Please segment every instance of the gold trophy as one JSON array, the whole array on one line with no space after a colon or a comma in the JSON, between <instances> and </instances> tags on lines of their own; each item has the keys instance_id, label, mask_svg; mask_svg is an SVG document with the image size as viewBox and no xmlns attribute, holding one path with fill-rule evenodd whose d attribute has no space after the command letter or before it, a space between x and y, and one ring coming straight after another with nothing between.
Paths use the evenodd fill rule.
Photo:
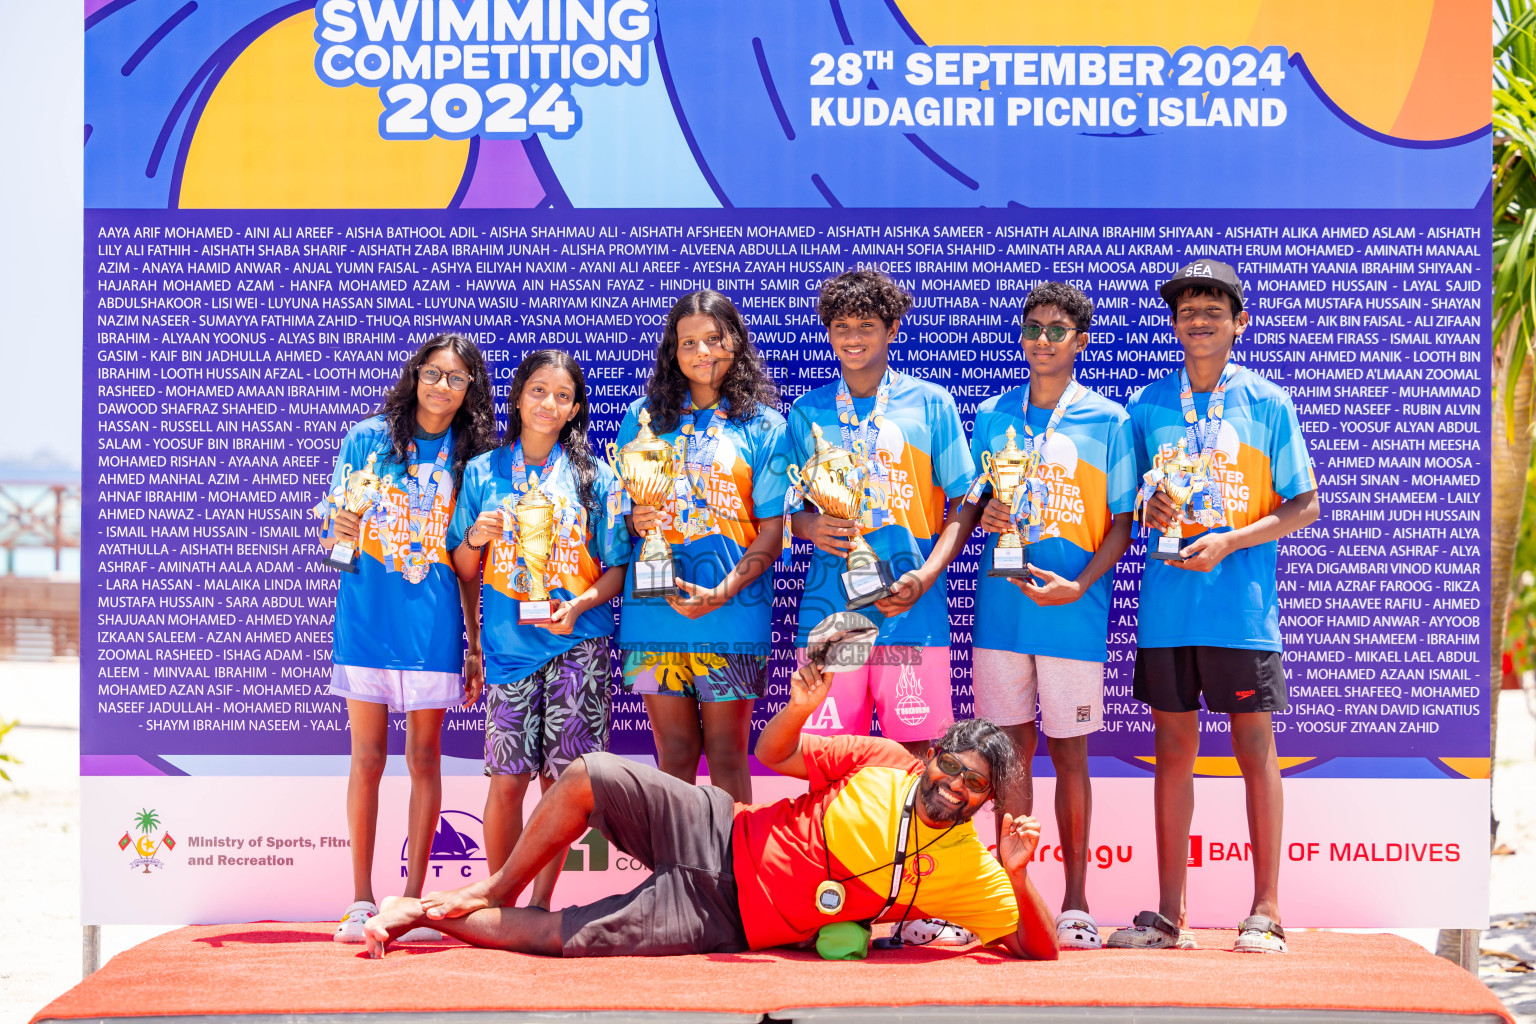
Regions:
<instances>
[{"instance_id":1,"label":"gold trophy","mask_svg":"<svg viewBox=\"0 0 1536 1024\"><path fill-rule=\"evenodd\" d=\"M503 502L504 536L511 532L522 567L518 572L519 576L527 574L526 587L521 579L514 578L513 588L527 591L529 599L518 603L519 625L537 625L551 622L554 602L551 600L546 571L554 540L554 502L541 490L536 472L528 472L529 487L516 504L510 507L510 498Z\"/></svg>"},{"instance_id":2,"label":"gold trophy","mask_svg":"<svg viewBox=\"0 0 1536 1024\"><path fill-rule=\"evenodd\" d=\"M362 517L378 498L382 482L375 468L378 453L369 453L364 469L354 471L350 463L343 464L342 471L343 486L330 496L329 501L336 510L346 510ZM359 543L339 539L322 560L323 564L345 572L358 573L358 549L365 523L359 522Z\"/></svg>"},{"instance_id":3,"label":"gold trophy","mask_svg":"<svg viewBox=\"0 0 1536 1024\"><path fill-rule=\"evenodd\" d=\"M868 468L856 464L851 453L826 441L819 424L811 424L815 450L798 473L803 492L824 514L861 523L866 498L864 486ZM882 560L860 533L855 535L852 549L847 556L847 569L841 575L849 612L868 606L888 596L895 578L888 563Z\"/></svg>"},{"instance_id":4,"label":"gold trophy","mask_svg":"<svg viewBox=\"0 0 1536 1024\"><path fill-rule=\"evenodd\" d=\"M1166 530L1158 535L1156 546L1149 553L1151 558L1168 561L1182 561L1180 552L1182 548L1182 522L1185 509L1195 492L1203 488L1207 472L1204 459L1196 459L1187 452L1187 439L1180 438L1173 454L1165 457L1161 450L1154 461L1154 472L1161 471L1162 478L1158 485L1179 508Z\"/></svg>"},{"instance_id":5,"label":"gold trophy","mask_svg":"<svg viewBox=\"0 0 1536 1024\"><path fill-rule=\"evenodd\" d=\"M1015 427L1009 426L1006 432L1006 442L1003 449L995 453L986 451L982 452L983 472L993 483L995 496L1008 511L1011 525L1017 492L1026 479L1035 457L1017 447ZM1026 554L1026 547L1016 527L1010 525L1009 529L1001 532L987 571L989 577L1029 578L1030 574Z\"/></svg>"},{"instance_id":6,"label":"gold trophy","mask_svg":"<svg viewBox=\"0 0 1536 1024\"><path fill-rule=\"evenodd\" d=\"M638 416L640 427L636 438L621 449L610 443L609 457L632 502L661 509L670 509L674 499L677 468L674 446L651 431L649 410L642 408ZM671 548L657 524L645 538L633 567L632 597L639 599L661 597L676 594L674 566Z\"/></svg>"}]
</instances>

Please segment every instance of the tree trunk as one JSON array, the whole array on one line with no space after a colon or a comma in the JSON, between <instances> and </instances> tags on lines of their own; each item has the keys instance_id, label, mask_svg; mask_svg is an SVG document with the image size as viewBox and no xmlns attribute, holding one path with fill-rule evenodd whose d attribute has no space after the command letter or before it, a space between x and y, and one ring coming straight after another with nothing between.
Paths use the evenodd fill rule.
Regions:
<instances>
[{"instance_id":1,"label":"tree trunk","mask_svg":"<svg viewBox=\"0 0 1536 1024\"><path fill-rule=\"evenodd\" d=\"M1488 605L1490 636L1489 690L1490 712L1490 851L1496 842L1498 825L1491 802L1497 747L1498 712L1505 634L1512 590L1514 554L1519 540L1532 443L1531 433L1532 361L1527 359L1513 382L1513 417L1506 417L1503 388L1494 388L1490 442L1491 516L1488 532L1490 544L1490 589ZM1438 935L1437 954L1452 960L1476 975L1478 970L1477 941L1460 929L1442 929ZM1502 382L1512 346L1519 344L1519 319L1513 321L1494 350L1493 382Z\"/></svg>"},{"instance_id":2,"label":"tree trunk","mask_svg":"<svg viewBox=\"0 0 1536 1024\"><path fill-rule=\"evenodd\" d=\"M1495 390L1492 413L1491 450L1490 596L1489 601L1490 639L1490 793L1496 755L1499 693L1510 595L1513 585L1513 561L1520 533L1528 470L1531 464L1531 438L1532 360L1526 359L1518 376L1509 383L1513 390L1513 418L1506 421L1503 388ZM1514 320L1500 340L1494 354L1493 380L1501 383L1512 346L1519 344L1519 319ZM1497 823L1490 808L1490 843L1496 839Z\"/></svg>"}]
</instances>

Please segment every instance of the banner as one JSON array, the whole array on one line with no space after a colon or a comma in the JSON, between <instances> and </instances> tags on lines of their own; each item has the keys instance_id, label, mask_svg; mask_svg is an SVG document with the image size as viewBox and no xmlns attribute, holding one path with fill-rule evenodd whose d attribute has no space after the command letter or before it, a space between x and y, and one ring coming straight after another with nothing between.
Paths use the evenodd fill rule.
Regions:
<instances>
[{"instance_id":1,"label":"banner","mask_svg":"<svg viewBox=\"0 0 1536 1024\"><path fill-rule=\"evenodd\" d=\"M1291 709L1274 717L1287 800L1284 900L1288 925L1481 927L1486 918L1488 762L1490 148L1486 10L1447 0L1367 5L1265 2L1217 12L1180 6L848 0L800 4L682 0L227 0L86 2L85 418L81 688L86 922L167 922L335 916L349 892L344 811L348 742L344 702L326 695L337 573L319 565L312 517L347 427L372 413L418 343L446 329L475 338L492 368L499 403L523 354L565 347L587 371L595 441L606 442L649 375L665 314L679 294L709 286L733 297L788 402L838 375L814 306L821 281L855 265L881 266L917 296L891 354L894 367L948 388L969 429L980 402L1028 379L1017 341L1023 298L1041 280L1069 280L1095 300L1093 343L1078 358L1078 380L1119 402L1180 363L1158 283L1199 255L1232 263L1246 284L1252 321L1234 356L1293 395L1315 464L1323 516L1279 543L1279 591ZM1096 802L1092 899L1101 920L1125 921L1154 898L1151 715L1130 695L1143 541L1118 566L1110 621L1105 728L1089 738ZM1203 714L1190 902L1193 924L1229 926L1248 905L1246 830L1225 716ZM443 834L473 834L482 801L483 711L447 713ZM956 715L968 716L977 534L949 573ZM807 544L775 579L776 651L756 726L783 705ZM386 780L375 869L382 896L400 884L404 782ZM556 891L563 903L629 887L634 878L589 845ZM654 757L644 709L615 686L612 750ZM1050 759L1039 757L1036 805L1052 850ZM1061 882L1053 860L1034 875L1047 893ZM451 861L449 877L473 877L474 858ZM792 790L760 774L759 799Z\"/></svg>"}]
</instances>

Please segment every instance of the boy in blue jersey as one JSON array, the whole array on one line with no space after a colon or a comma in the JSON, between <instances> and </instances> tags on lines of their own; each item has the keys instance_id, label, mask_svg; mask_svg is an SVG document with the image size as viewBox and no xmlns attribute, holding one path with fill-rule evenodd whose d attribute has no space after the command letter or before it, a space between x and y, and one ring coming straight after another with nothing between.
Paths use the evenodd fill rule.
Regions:
<instances>
[{"instance_id":1,"label":"boy in blue jersey","mask_svg":"<svg viewBox=\"0 0 1536 1024\"><path fill-rule=\"evenodd\" d=\"M868 734L872 711L877 711L882 733L920 756L953 721L945 570L966 539L956 518L975 471L954 399L942 388L891 369L887 353L913 300L895 281L875 269L859 269L825 282L817 309L840 365L839 379L796 399L787 418L792 462L802 467L815 450L813 428L868 466L871 492L882 496L859 522L821 513L809 501L791 517L792 534L815 544L799 611L796 647L804 652L812 628L848 604L841 577L855 537L862 535L897 578L887 597L859 610L880 629L869 665L838 674L832 692L805 727L809 732Z\"/></svg>"},{"instance_id":2,"label":"boy in blue jersey","mask_svg":"<svg viewBox=\"0 0 1536 1024\"><path fill-rule=\"evenodd\" d=\"M1319 513L1315 476L1289 393L1231 360L1233 345L1247 325L1242 285L1232 266L1204 258L1182 269L1160 288L1185 357L1181 369L1141 389L1129 403L1139 469L1144 472L1142 522L1153 531L1140 594L1134 696L1151 707L1155 731L1155 799L1160 889L1159 910L1139 913L1133 925L1110 936L1109 946L1193 948L1193 938L1183 932L1189 833L1194 801L1193 768L1199 749L1198 711L1202 696L1207 710L1229 714L1232 749L1245 782L1255 882L1250 915L1240 923L1237 951L1285 952L1278 902L1283 797L1271 716L1287 707L1275 578L1278 539L1315 522ZM1167 495L1162 477L1179 444L1203 466L1191 475L1206 488L1181 508ZM1183 542L1172 560L1157 557L1156 539L1176 522Z\"/></svg>"},{"instance_id":3,"label":"boy in blue jersey","mask_svg":"<svg viewBox=\"0 0 1536 1024\"><path fill-rule=\"evenodd\" d=\"M1016 746L1025 769L1019 786L1001 794L995 813L1032 814L1033 794L1029 768L1037 744L1036 705L1056 775L1054 803L1066 883L1056 927L1059 947L1095 949L1103 945L1086 896L1091 806L1087 737L1102 728L1104 664L1114 566L1130 544L1137 478L1129 417L1123 407L1076 382L1074 356L1088 345L1094 303L1078 289L1061 282L1045 282L1033 289L1025 301L1021 345L1030 368L1029 383L989 399L977 410L971 452L978 465L1013 443L1032 459L1031 478L1045 488L1039 538L1027 544L1028 578L988 575L1001 535L1014 527L1007 499L1019 502L1022 496L996 494L995 483L979 477L961 521L965 536L978 520L989 537L978 566L972 676L975 714L1000 726ZM989 486L993 497L980 503Z\"/></svg>"}]
</instances>

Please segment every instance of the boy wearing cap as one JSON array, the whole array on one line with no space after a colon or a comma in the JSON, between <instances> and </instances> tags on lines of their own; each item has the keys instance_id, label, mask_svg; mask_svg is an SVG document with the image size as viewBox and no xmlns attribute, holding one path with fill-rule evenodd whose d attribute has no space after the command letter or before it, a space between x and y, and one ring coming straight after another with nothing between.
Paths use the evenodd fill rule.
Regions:
<instances>
[{"instance_id":1,"label":"boy wearing cap","mask_svg":"<svg viewBox=\"0 0 1536 1024\"><path fill-rule=\"evenodd\" d=\"M1170 308L1173 331L1185 352L1182 368L1139 390L1128 403L1139 470L1143 473L1141 521L1152 531L1140 594L1134 695L1151 708L1155 732L1155 806L1160 890L1158 911L1144 911L1107 941L1110 947L1193 948L1193 938L1184 932L1186 865L1194 800L1193 769L1199 746L1198 712L1202 696L1207 710L1229 714L1232 749L1245 782L1255 883L1251 914L1239 924L1238 952L1285 952L1278 901L1282 811L1281 785L1271 715L1287 708L1275 579L1278 539L1315 522L1319 513L1315 478L1293 404L1287 392L1231 359L1234 342L1247 327L1242 285L1232 266L1202 258L1183 268L1159 289ZM1178 455L1180 441L1198 468L1190 472L1197 496L1181 508L1164 489L1179 470L1167 462ZM1156 541L1176 521L1181 527L1177 550L1161 551Z\"/></svg>"}]
</instances>

